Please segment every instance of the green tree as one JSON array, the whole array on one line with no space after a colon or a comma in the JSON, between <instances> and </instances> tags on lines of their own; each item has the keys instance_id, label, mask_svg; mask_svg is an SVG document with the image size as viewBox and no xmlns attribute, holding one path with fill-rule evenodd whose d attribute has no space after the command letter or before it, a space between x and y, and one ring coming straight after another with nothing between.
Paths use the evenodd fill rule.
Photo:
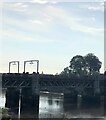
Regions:
<instances>
[{"instance_id":1,"label":"green tree","mask_svg":"<svg viewBox=\"0 0 106 120\"><path fill-rule=\"evenodd\" d=\"M61 72L61 74L66 76L77 75L77 76L90 75L101 72L99 71L101 67L102 63L99 61L98 57L97 57L92 53L90 53L85 56L77 55L75 56L71 59L69 67L64 68L64 71Z\"/></svg>"},{"instance_id":2,"label":"green tree","mask_svg":"<svg viewBox=\"0 0 106 120\"><path fill-rule=\"evenodd\" d=\"M80 75L84 74L85 69L85 65L86 65L84 57L80 55L77 55L73 57L70 62L70 66L69 66L72 74L75 74L79 76Z\"/></svg>"},{"instance_id":3,"label":"green tree","mask_svg":"<svg viewBox=\"0 0 106 120\"><path fill-rule=\"evenodd\" d=\"M69 76L70 72L69 67L64 68L64 71L61 72L61 75L68 76Z\"/></svg>"},{"instance_id":4,"label":"green tree","mask_svg":"<svg viewBox=\"0 0 106 120\"><path fill-rule=\"evenodd\" d=\"M93 74L95 72L101 72L98 70L100 70L102 63L99 61L98 56L97 58L94 54L90 53L88 54L84 57L86 62L86 70L87 70L89 74Z\"/></svg>"}]
</instances>

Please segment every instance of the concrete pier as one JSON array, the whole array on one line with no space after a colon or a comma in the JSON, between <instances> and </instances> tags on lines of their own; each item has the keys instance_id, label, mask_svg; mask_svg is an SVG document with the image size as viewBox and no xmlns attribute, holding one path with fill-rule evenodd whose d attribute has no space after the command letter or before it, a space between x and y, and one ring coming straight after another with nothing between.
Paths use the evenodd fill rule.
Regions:
<instances>
[{"instance_id":1,"label":"concrete pier","mask_svg":"<svg viewBox=\"0 0 106 120\"><path fill-rule=\"evenodd\" d=\"M20 116L21 119L21 117L24 118L28 118L29 115L29 118L38 118L39 110L39 95L37 94L31 94L32 89L30 88L31 89L27 88L23 88L21 91L21 96L20 93L20 89L17 90L12 88L10 89L11 88L7 89L6 94L6 100L5 107L10 108L12 112L13 112L17 115L15 116Z\"/></svg>"},{"instance_id":2,"label":"concrete pier","mask_svg":"<svg viewBox=\"0 0 106 120\"><path fill-rule=\"evenodd\" d=\"M6 100L5 107L10 108L17 113L18 111L19 97L19 91L13 88L10 88L6 90Z\"/></svg>"}]
</instances>

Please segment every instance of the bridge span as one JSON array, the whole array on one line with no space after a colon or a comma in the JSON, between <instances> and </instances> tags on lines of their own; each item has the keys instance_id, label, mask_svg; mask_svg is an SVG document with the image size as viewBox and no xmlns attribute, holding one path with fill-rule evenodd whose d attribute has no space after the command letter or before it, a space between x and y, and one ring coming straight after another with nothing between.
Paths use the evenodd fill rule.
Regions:
<instances>
[{"instance_id":1,"label":"bridge span","mask_svg":"<svg viewBox=\"0 0 106 120\"><path fill-rule=\"evenodd\" d=\"M98 90L102 95L104 91L104 77L105 76L101 75L97 77L91 76L87 76L80 78L82 77L65 77L58 75L39 74L33 73L34 74L29 74L13 73L9 73L5 74L2 74L2 88L33 88L33 90L39 89L37 90L40 91L44 91L64 93L70 93L75 92L73 91L80 92L82 94L95 94Z\"/></svg>"}]
</instances>

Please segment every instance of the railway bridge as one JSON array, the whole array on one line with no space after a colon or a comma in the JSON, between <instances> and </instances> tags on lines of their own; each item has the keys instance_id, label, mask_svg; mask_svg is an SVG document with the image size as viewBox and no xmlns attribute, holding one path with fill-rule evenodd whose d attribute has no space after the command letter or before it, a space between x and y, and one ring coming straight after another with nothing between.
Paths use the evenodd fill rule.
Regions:
<instances>
[{"instance_id":1,"label":"railway bridge","mask_svg":"<svg viewBox=\"0 0 106 120\"><path fill-rule=\"evenodd\" d=\"M45 91L52 92L65 93L69 92L69 93L73 91L80 92L78 93L86 95L90 94L95 95L98 91L98 93L103 94L104 88L104 77L103 75L99 75L95 77L96 76L87 76L80 78L82 77L75 77L77 76L71 77L66 77L58 75L40 74L35 73L31 74L25 73L24 74L18 73L6 73L2 75L2 88L17 88L15 89L24 88L32 88L32 92L36 91Z\"/></svg>"},{"instance_id":2,"label":"railway bridge","mask_svg":"<svg viewBox=\"0 0 106 120\"><path fill-rule=\"evenodd\" d=\"M106 84L104 75L90 76L77 77L77 76L70 77L66 77L58 75L39 74L34 72L33 74L23 73L6 73L2 74L2 89L6 89L6 105L4 106L11 108L18 108L19 102L18 102L21 97L22 102L21 107L22 105L22 109L27 108L28 106L28 110L30 107L33 112L35 110L31 108L37 108L36 111L39 111L39 97L40 91L47 91L51 93L54 92L59 93L63 93L64 95L64 101L68 102L67 101L67 98L70 98L71 95L71 99L73 98L74 102L77 97L78 99L78 96L82 96L86 98L94 98L98 99L98 96L103 96L105 92L105 88L104 90Z\"/></svg>"}]
</instances>

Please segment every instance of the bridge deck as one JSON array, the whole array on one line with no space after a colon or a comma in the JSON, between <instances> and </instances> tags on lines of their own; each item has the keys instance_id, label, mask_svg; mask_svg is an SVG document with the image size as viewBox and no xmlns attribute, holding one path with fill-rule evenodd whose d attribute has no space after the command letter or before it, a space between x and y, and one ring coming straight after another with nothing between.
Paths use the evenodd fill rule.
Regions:
<instances>
[{"instance_id":1,"label":"bridge deck","mask_svg":"<svg viewBox=\"0 0 106 120\"><path fill-rule=\"evenodd\" d=\"M33 84L36 84L36 80L37 76L38 75L38 85L40 90L45 90L54 91L52 90L57 91L55 90L60 91L58 90L62 91L67 90L67 91L73 89L78 91L79 90L87 91L92 90L94 90L95 78L91 76L91 77L86 76L82 78L74 77L64 77L57 75L52 75L35 74L3 74L2 77L2 88L6 88L13 87L19 88L28 87L28 88L33 86ZM102 92L104 91L104 78L103 76L98 79L100 79L99 81L99 85ZM33 82L33 78L35 79Z\"/></svg>"}]
</instances>

